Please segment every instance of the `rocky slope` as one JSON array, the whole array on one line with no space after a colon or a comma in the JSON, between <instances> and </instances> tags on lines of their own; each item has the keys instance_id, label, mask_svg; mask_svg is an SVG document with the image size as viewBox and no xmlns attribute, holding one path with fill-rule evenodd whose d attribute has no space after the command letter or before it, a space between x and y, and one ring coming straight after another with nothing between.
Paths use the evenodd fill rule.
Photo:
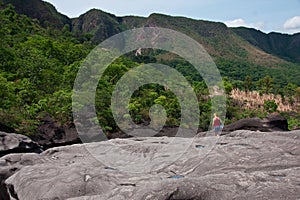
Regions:
<instances>
[{"instance_id":1,"label":"rocky slope","mask_svg":"<svg viewBox=\"0 0 300 200\"><path fill-rule=\"evenodd\" d=\"M50 149L40 154L12 154L2 157L0 161L1 166L0 171L2 179L1 191L2 199L18 199L22 200L43 199L55 200L64 199L80 200L89 199L172 199L300 199L300 131L286 132L274 132L266 133L239 130L220 137L172 138L141 138L117 139L104 142L68 146ZM181 146L185 145L190 144L182 155L178 153ZM93 157L89 152L96 152ZM165 147L169 151L164 151Z\"/></svg>"}]
</instances>

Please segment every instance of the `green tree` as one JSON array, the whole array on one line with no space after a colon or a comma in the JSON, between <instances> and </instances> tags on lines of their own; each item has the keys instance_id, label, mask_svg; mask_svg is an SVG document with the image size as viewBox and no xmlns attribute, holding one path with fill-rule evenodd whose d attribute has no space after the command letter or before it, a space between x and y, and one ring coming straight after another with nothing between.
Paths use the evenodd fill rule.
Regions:
<instances>
[{"instance_id":1,"label":"green tree","mask_svg":"<svg viewBox=\"0 0 300 200\"><path fill-rule=\"evenodd\" d=\"M252 88L252 84L253 85L251 76L247 75L245 78L244 83L243 81L243 86L246 93L247 95L248 93Z\"/></svg>"},{"instance_id":2,"label":"green tree","mask_svg":"<svg viewBox=\"0 0 300 200\"><path fill-rule=\"evenodd\" d=\"M269 100L265 101L263 106L265 111L269 113L272 113L277 111L278 106L275 101L276 100Z\"/></svg>"},{"instance_id":3,"label":"green tree","mask_svg":"<svg viewBox=\"0 0 300 200\"><path fill-rule=\"evenodd\" d=\"M15 85L14 83L7 80L3 75L4 74L0 74L0 86L1 90L0 91L0 95L1 101L0 108L9 109L16 103L16 99L15 92L16 90Z\"/></svg>"},{"instance_id":4,"label":"green tree","mask_svg":"<svg viewBox=\"0 0 300 200\"><path fill-rule=\"evenodd\" d=\"M233 86L231 82L230 82L228 78L224 78L223 80L224 90L225 88L225 93L228 95L230 95L232 90L233 90Z\"/></svg>"},{"instance_id":5,"label":"green tree","mask_svg":"<svg viewBox=\"0 0 300 200\"><path fill-rule=\"evenodd\" d=\"M258 80L257 84L260 92L262 93L269 94L273 88L274 82L273 78L268 75L263 78Z\"/></svg>"},{"instance_id":6,"label":"green tree","mask_svg":"<svg viewBox=\"0 0 300 200\"><path fill-rule=\"evenodd\" d=\"M299 102L300 100L300 87L297 87L295 93L296 101Z\"/></svg>"},{"instance_id":7,"label":"green tree","mask_svg":"<svg viewBox=\"0 0 300 200\"><path fill-rule=\"evenodd\" d=\"M297 85L290 83L288 83L284 88L284 92L285 98L286 96L288 100L291 105L293 105L295 100L296 91L297 87Z\"/></svg>"}]
</instances>

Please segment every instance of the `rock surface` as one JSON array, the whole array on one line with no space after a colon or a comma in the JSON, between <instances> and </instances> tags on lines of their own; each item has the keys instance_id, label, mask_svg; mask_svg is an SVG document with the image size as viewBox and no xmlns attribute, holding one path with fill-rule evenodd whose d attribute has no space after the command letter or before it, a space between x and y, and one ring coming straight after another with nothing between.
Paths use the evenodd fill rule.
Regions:
<instances>
[{"instance_id":1,"label":"rock surface","mask_svg":"<svg viewBox=\"0 0 300 200\"><path fill-rule=\"evenodd\" d=\"M67 145L79 143L81 142L78 136L78 134L74 124L66 125L61 125L59 124L50 117L46 116L41 120L42 124L42 125L39 126L37 133L32 136L31 139L35 141L44 148L50 148L54 147Z\"/></svg>"},{"instance_id":2,"label":"rock surface","mask_svg":"<svg viewBox=\"0 0 300 200\"><path fill-rule=\"evenodd\" d=\"M41 147L35 142L26 136L18 134L13 133L9 133L1 132L0 130L0 157L10 153L32 152L41 152Z\"/></svg>"},{"instance_id":3,"label":"rock surface","mask_svg":"<svg viewBox=\"0 0 300 200\"><path fill-rule=\"evenodd\" d=\"M42 150L40 146L29 138L23 135L13 133L9 133L1 132L0 130L0 157L8 154L15 153L28 152L26 153L33 152L40 153ZM2 161L0 161L0 199L2 200L9 199L6 191L6 187L4 183L5 179L12 175L19 168L11 167L5 167L5 163L2 159ZM33 154L36 155L38 154Z\"/></svg>"},{"instance_id":4,"label":"rock surface","mask_svg":"<svg viewBox=\"0 0 300 200\"><path fill-rule=\"evenodd\" d=\"M267 133L247 131L236 131L220 137L170 138L165 137L117 139L98 143L80 144L64 147L58 147L50 149L40 154L9 154L0 159L0 174L6 181L1 194L9 195L11 199L29 200L38 199L56 200L65 199L73 200L124 199L138 200L145 199L169 200L174 199L208 199L212 200L227 199L300 199L300 131ZM191 144L181 156L179 149L185 144ZM98 154L89 154L96 149Z\"/></svg>"},{"instance_id":5,"label":"rock surface","mask_svg":"<svg viewBox=\"0 0 300 200\"><path fill-rule=\"evenodd\" d=\"M280 131L288 131L288 123L286 119L280 115L276 114L271 114L264 119L262 120L259 118L252 118L242 119L238 121L231 124L225 126L223 129L224 132L229 132L237 130L242 130L261 131L265 132Z\"/></svg>"}]
</instances>

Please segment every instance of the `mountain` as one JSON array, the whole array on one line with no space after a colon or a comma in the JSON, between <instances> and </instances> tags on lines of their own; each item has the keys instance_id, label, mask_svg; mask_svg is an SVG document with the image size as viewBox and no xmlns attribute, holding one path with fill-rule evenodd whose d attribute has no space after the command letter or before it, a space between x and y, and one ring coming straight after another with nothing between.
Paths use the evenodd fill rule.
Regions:
<instances>
[{"instance_id":1,"label":"mountain","mask_svg":"<svg viewBox=\"0 0 300 200\"><path fill-rule=\"evenodd\" d=\"M273 32L268 34L261 32L261 31L249 28L240 27L238 28L233 28L232 30L244 39L248 41L251 44L263 50L264 51L274 55L276 55L284 59L297 62L300 63L300 33L299 33L292 35L277 33Z\"/></svg>"},{"instance_id":2,"label":"mountain","mask_svg":"<svg viewBox=\"0 0 300 200\"><path fill-rule=\"evenodd\" d=\"M42 26L45 27L51 27L60 29L64 27L66 25L71 26L71 21L69 17L58 12L55 7L51 4L50 3L39 0L0 0L0 5L5 5L10 4L14 6L16 11L20 14L24 14L33 19L37 19Z\"/></svg>"},{"instance_id":3,"label":"mountain","mask_svg":"<svg viewBox=\"0 0 300 200\"><path fill-rule=\"evenodd\" d=\"M147 17L126 16L120 17L95 9L89 11L76 18L71 19L57 11L51 4L38 0L0 0L0 83L1 87L0 94L2 101L0 105L0 127L12 127L19 133L36 134L41 126L46 124L48 120L43 120L47 115L59 124L69 126L72 122L72 91L74 82L81 64L93 48L108 37L126 30L141 27L162 27L176 30L185 34L199 42L213 58L223 78L227 95L233 89L256 90L262 94L266 93L279 94L286 97L284 103L300 102L300 66L297 62L299 51L299 34L287 35L277 33L267 34L251 29L236 29L228 28L224 23L197 20L154 13ZM199 128L205 130L209 128L210 102L206 85L199 74L187 61L172 53L159 50L143 49L142 55L136 56L131 52L117 59L104 74L103 80L99 84L95 106L99 115L99 121L108 133L109 138L113 133L118 133L118 129L110 109L111 101L110 97L113 91L114 85L126 72L142 63L156 62L173 67L187 79L195 89L200 100L199 105L201 109ZM166 125L171 127L176 126L180 123L180 107L173 93L165 88L149 85L144 87L131 98L132 117L136 123L148 123L150 119L148 113L153 101L164 105L169 115ZM227 102L228 111L227 118L232 122L244 117L263 116L270 110L269 106L277 106L276 102L267 102L267 107L262 103L258 110L249 110L242 106L246 103L232 100ZM290 127L300 127L300 116L293 115Z\"/></svg>"},{"instance_id":4,"label":"mountain","mask_svg":"<svg viewBox=\"0 0 300 200\"><path fill-rule=\"evenodd\" d=\"M252 74L252 78L256 80L268 74L274 78L276 83L280 85L285 85L291 80L298 84L294 77L300 75L299 65L300 61L300 41L300 34L291 35L276 33L267 34L253 29L245 28L228 28L225 24L218 22L213 22L202 20L196 20L183 17L177 17L154 13L147 17L128 16L120 17L95 9L89 11L76 18L71 19L57 11L54 6L46 2L39 0L0 0L5 6L10 2L18 13L24 14L33 19L37 19L41 25L47 28L52 27L60 30L67 26L74 36L83 41L89 40L95 45L113 35L129 29L140 27L151 26L169 28L186 34L202 44L207 51L213 58L220 70L221 74L235 80L243 80L247 75ZM169 55L162 55L158 59L169 57ZM282 77L282 70L286 71L285 77Z\"/></svg>"},{"instance_id":5,"label":"mountain","mask_svg":"<svg viewBox=\"0 0 300 200\"><path fill-rule=\"evenodd\" d=\"M102 10L93 9L82 15L76 18L71 19L57 11L54 6L47 2L39 0L0 0L3 5L12 4L18 13L24 14L33 19L37 19L43 27L49 26L60 29L68 25L72 31L78 35L89 34L95 44L102 42L105 39L113 35L129 29L145 26L155 26L168 28L183 32L195 39L206 48L209 53L214 57L223 58L233 60L249 60L259 65L272 67L279 65L286 64L283 60L300 63L300 33L292 35L277 33L271 33L267 34L255 29L241 27L239 28L227 28L225 24L221 23L190 19L183 17L176 17L159 14L151 14L148 18L132 16L118 17L112 14L101 11ZM252 45L247 44L246 41Z\"/></svg>"},{"instance_id":6,"label":"mountain","mask_svg":"<svg viewBox=\"0 0 300 200\"><path fill-rule=\"evenodd\" d=\"M89 33L89 34L93 35L93 41L94 43L98 43L102 41L111 36L121 32L122 30L120 21L121 22L122 18L119 18L114 15L95 9L93 9L77 18L73 19L72 20L72 31L78 34L78 33L83 34Z\"/></svg>"},{"instance_id":7,"label":"mountain","mask_svg":"<svg viewBox=\"0 0 300 200\"><path fill-rule=\"evenodd\" d=\"M206 50L213 58L219 68L222 75L237 80L243 80L245 76L250 74L255 81L268 74L272 76L279 85L285 85L296 76L300 76L299 57L300 53L299 38L299 34L291 35L276 33L266 34L253 29L242 28L238 29L232 28L228 28L225 24L218 22L214 22L190 19L185 17L177 17L154 13L147 17L142 17L130 16L120 17L94 9L72 20L73 31L83 34L90 34L93 43L98 44L108 37L125 30L141 27L160 27L169 28L183 33L191 37L203 45ZM282 70L286 71L286 76L282 76ZM168 57L169 55L159 57Z\"/></svg>"},{"instance_id":8,"label":"mountain","mask_svg":"<svg viewBox=\"0 0 300 200\"><path fill-rule=\"evenodd\" d=\"M221 74L235 80L243 80L246 75L252 74L255 81L268 74L272 76L278 84L282 85L286 84L291 80L298 84L294 77L300 75L299 65L300 61L300 34L291 35L276 33L267 34L253 29L245 28L228 28L224 23L190 19L185 17L177 17L154 13L147 17L126 16L120 17L95 9L89 11L76 18L71 19L57 11L54 6L46 2L39 0L0 0L5 6L9 3L13 5L18 13L24 14L33 19L37 19L41 25L47 28L52 27L60 30L67 26L74 36L84 41L89 40L95 45L113 35L129 29L148 26L169 28L186 34L202 44L207 51L213 58L220 70ZM282 77L282 70L286 71L285 77ZM161 55L160 59L168 56Z\"/></svg>"},{"instance_id":9,"label":"mountain","mask_svg":"<svg viewBox=\"0 0 300 200\"><path fill-rule=\"evenodd\" d=\"M222 58L232 60L251 60L259 54L259 59L256 59L255 64L263 65L272 67L272 66L286 63L283 60L269 54L260 49L248 44L244 39L240 37L223 23L200 20L196 20L183 17L176 17L155 13L146 18L130 16L131 17L119 17L94 9L72 20L73 27L73 31L80 31L84 34L89 33L93 34L92 41L97 44L101 42L106 38L122 31L134 28L148 26L169 28L187 34L204 46L210 55L216 58Z\"/></svg>"}]
</instances>

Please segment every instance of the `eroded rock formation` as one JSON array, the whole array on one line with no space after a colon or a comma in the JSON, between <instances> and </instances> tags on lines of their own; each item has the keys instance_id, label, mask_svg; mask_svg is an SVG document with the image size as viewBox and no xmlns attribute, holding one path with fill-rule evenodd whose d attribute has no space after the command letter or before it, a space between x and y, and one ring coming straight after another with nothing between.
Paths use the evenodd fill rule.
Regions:
<instances>
[{"instance_id":1,"label":"eroded rock formation","mask_svg":"<svg viewBox=\"0 0 300 200\"><path fill-rule=\"evenodd\" d=\"M36 199L47 199L51 200L68 199L76 200L93 199L156 199L160 200L173 199L300 199L300 131L286 132L274 132L266 133L247 131L236 131L220 137L170 138L167 137L116 139L98 143L80 144L64 147L58 147L50 149L40 154L10 154L1 158L1 177L6 177L2 190L3 194L6 190L11 199L29 200ZM184 152L180 155L180 147L189 144ZM89 152L96 152L93 157Z\"/></svg>"}]
</instances>

